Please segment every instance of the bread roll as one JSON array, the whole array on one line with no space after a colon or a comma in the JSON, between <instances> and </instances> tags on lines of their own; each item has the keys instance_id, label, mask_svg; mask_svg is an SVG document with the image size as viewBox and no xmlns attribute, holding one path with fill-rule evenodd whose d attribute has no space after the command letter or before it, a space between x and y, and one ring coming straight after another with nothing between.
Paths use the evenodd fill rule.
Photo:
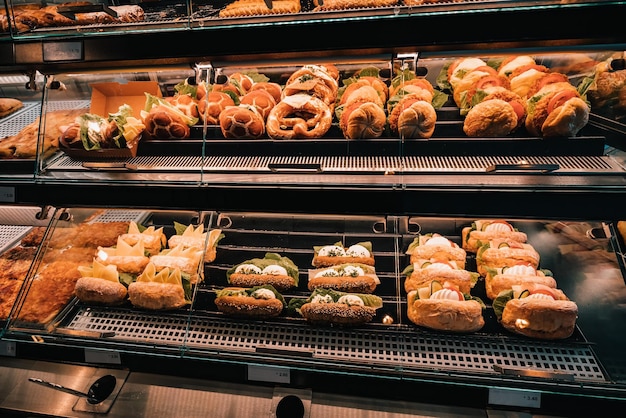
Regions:
<instances>
[{"instance_id":1,"label":"bread roll","mask_svg":"<svg viewBox=\"0 0 626 418\"><path fill-rule=\"evenodd\" d=\"M117 305L122 303L126 300L127 290L125 286L120 283L95 277L82 277L77 280L74 291L76 296L80 301L88 303L93 303L109 305Z\"/></svg>"},{"instance_id":2,"label":"bread roll","mask_svg":"<svg viewBox=\"0 0 626 418\"><path fill-rule=\"evenodd\" d=\"M406 254L410 254L410 262L414 263L420 260L425 260L434 259L444 261L454 261L459 268L465 268L467 252L456 243L438 233L430 233L428 234L421 234L414 238L407 248Z\"/></svg>"},{"instance_id":3,"label":"bread roll","mask_svg":"<svg viewBox=\"0 0 626 418\"><path fill-rule=\"evenodd\" d=\"M371 242L361 242L354 244L349 247L345 247L339 242L331 245L319 246L314 247L314 256L312 262L313 267L328 267L348 263L355 263L364 264L370 266L374 266L375 260L373 255Z\"/></svg>"},{"instance_id":4,"label":"bread roll","mask_svg":"<svg viewBox=\"0 0 626 418\"><path fill-rule=\"evenodd\" d=\"M256 106L241 104L238 106L230 106L225 108L219 115L219 123L221 131L225 138L230 139L259 139L265 132L265 123L262 114L257 110Z\"/></svg>"},{"instance_id":5,"label":"bread roll","mask_svg":"<svg viewBox=\"0 0 626 418\"><path fill-rule=\"evenodd\" d=\"M568 299L561 290L544 287L539 285L525 287L518 286L511 290L501 292L493 302L494 310L502 326L511 332L529 337L549 340L569 338L575 329L578 312L576 303Z\"/></svg>"},{"instance_id":6,"label":"bread roll","mask_svg":"<svg viewBox=\"0 0 626 418\"><path fill-rule=\"evenodd\" d=\"M551 275L547 275L545 270L538 270L528 265L516 265L509 267L503 267L495 269L487 269L487 273L485 277L485 286L487 297L493 300L503 291L511 289L515 286L531 286L538 284L552 288L556 288L557 284L555 279Z\"/></svg>"},{"instance_id":7,"label":"bread roll","mask_svg":"<svg viewBox=\"0 0 626 418\"><path fill-rule=\"evenodd\" d=\"M364 295L360 294L339 292L328 289L316 289L311 295L298 309L302 316L309 322L316 324L334 324L346 326L352 326L361 325L372 321L376 315L376 310L383 305L381 297L373 295Z\"/></svg>"},{"instance_id":8,"label":"bread roll","mask_svg":"<svg viewBox=\"0 0 626 418\"><path fill-rule=\"evenodd\" d=\"M181 308L187 304L182 286L168 283L148 282L132 282L128 288L128 293L129 299L133 306L151 310L167 310Z\"/></svg>"},{"instance_id":9,"label":"bread roll","mask_svg":"<svg viewBox=\"0 0 626 418\"><path fill-rule=\"evenodd\" d=\"M410 321L417 325L436 330L456 332L474 332L480 330L484 325L484 319L482 313L483 307L479 301L473 299L465 300L464 296L457 291L449 288L441 288L433 292L424 292L420 290L412 290L407 296L407 314Z\"/></svg>"},{"instance_id":10,"label":"bread roll","mask_svg":"<svg viewBox=\"0 0 626 418\"><path fill-rule=\"evenodd\" d=\"M279 255L276 253L266 253L264 258L255 258L247 260L232 267L226 272L228 283L232 286L247 288L252 288L257 286L270 285L279 292L297 287L299 279L299 273L298 268L289 257Z\"/></svg>"},{"instance_id":11,"label":"bread roll","mask_svg":"<svg viewBox=\"0 0 626 418\"><path fill-rule=\"evenodd\" d=\"M216 295L215 303L219 311L229 315L241 317L250 317L260 319L278 316L282 312L285 302L281 295L271 286L264 286L253 288L246 288L230 287L219 290Z\"/></svg>"},{"instance_id":12,"label":"bread roll","mask_svg":"<svg viewBox=\"0 0 626 418\"><path fill-rule=\"evenodd\" d=\"M499 99L490 99L482 102L471 108L464 120L463 130L468 137L501 137L509 135L518 125L518 118L513 106L506 101Z\"/></svg>"},{"instance_id":13,"label":"bread roll","mask_svg":"<svg viewBox=\"0 0 626 418\"><path fill-rule=\"evenodd\" d=\"M521 264L529 265L536 269L538 268L540 259L539 253L534 249L532 245L510 240L491 240L490 242L482 246L478 251L476 255L476 261L477 271L484 277L487 273L487 269L492 269L502 267L510 267Z\"/></svg>"},{"instance_id":14,"label":"bread roll","mask_svg":"<svg viewBox=\"0 0 626 418\"><path fill-rule=\"evenodd\" d=\"M318 288L329 289L350 293L362 293L369 294L374 292L380 281L375 272L375 269L371 266L355 263L348 263L320 269L313 269L309 270L308 289L312 291Z\"/></svg>"},{"instance_id":15,"label":"bread roll","mask_svg":"<svg viewBox=\"0 0 626 418\"><path fill-rule=\"evenodd\" d=\"M527 242L527 234L518 230L505 220L497 219L481 219L473 222L471 226L464 227L461 234L462 242L462 248L468 252L476 253L479 248L493 239L504 239L511 240L523 243Z\"/></svg>"},{"instance_id":16,"label":"bread roll","mask_svg":"<svg viewBox=\"0 0 626 418\"><path fill-rule=\"evenodd\" d=\"M340 128L345 138L350 139L364 139L379 138L383 134L387 120L382 106L372 101L365 100L352 102L344 108L340 121ZM366 88L374 90L370 86Z\"/></svg>"},{"instance_id":17,"label":"bread roll","mask_svg":"<svg viewBox=\"0 0 626 418\"><path fill-rule=\"evenodd\" d=\"M404 283L404 288L407 293L425 286L435 281L452 284L463 293L469 293L477 281L478 277L478 273L473 273L461 268L452 261L444 261L432 259L426 260L417 260L403 271L407 276Z\"/></svg>"}]
</instances>

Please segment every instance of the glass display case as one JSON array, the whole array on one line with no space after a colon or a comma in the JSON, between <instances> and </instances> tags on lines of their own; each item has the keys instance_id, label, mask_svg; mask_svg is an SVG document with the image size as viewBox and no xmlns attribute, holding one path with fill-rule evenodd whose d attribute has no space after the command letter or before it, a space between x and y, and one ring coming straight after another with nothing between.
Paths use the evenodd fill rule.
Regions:
<instances>
[{"instance_id":1,"label":"glass display case","mask_svg":"<svg viewBox=\"0 0 626 418\"><path fill-rule=\"evenodd\" d=\"M598 17L623 12L624 2L402 2L338 9L337 2L284 1L254 2L251 9L234 2L161 2L46 4L72 22L65 25L36 25L18 13L27 3L5 2L10 27L0 35L0 97L19 100L21 106L0 119L0 232L7 235L2 250L0 369L15 385L0 385L0 410L17 414L76 416L187 411L192 416L209 404L242 405L236 416L280 416L279 400L298 398L302 416L326 416L359 410L383 416L418 412L435 416L478 416L504 414L583 417L620 408L625 402L623 322L626 171L624 160L625 39ZM520 312L512 323L503 313L509 299L521 300L550 297L565 307L549 331L533 329ZM246 315L224 301L256 287L240 277L246 269L270 282L282 309ZM417 307L439 289L479 314L434 313L429 321ZM538 285L516 284L495 291L494 278L520 266L531 269ZM315 313L315 300L352 300L355 317ZM117 377L104 401L92 403L82 395L104 374ZM486 266L487 249L525 249L524 259ZM453 260L441 252L418 257L418 247L432 239L463 256ZM167 286L175 295L147 301L136 293L141 286ZM507 231L507 242L469 236L473 229ZM334 287L346 269L354 272L339 281L344 286L357 276L359 290L316 290L316 286ZM141 21L112 21L122 8L142 9ZM117 257L133 257L141 267L131 273L111 261ZM574 21L584 16L588 26L557 27L546 24L557 18ZM439 279L420 282L418 277L434 263ZM158 236L155 250L129 236ZM341 252L346 259L323 264L324 252ZM110 290L95 298L86 277ZM445 27L473 27L463 39ZM467 278L454 285L443 268ZM49 388L55 384L77 389L62 394ZM82 23L82 13L109 19ZM175 243L182 236L196 241L189 248ZM33 405L25 401L26 393L41 395ZM545 85L561 88L544 95L539 95ZM159 257L184 264L158 265ZM520 28L519 19L534 22Z\"/></svg>"}]
</instances>

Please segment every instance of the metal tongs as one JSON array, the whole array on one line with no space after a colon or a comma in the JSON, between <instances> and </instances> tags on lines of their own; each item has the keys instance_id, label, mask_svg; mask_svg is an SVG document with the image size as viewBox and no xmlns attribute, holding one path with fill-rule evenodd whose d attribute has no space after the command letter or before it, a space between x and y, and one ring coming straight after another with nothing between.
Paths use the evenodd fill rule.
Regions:
<instances>
[{"instance_id":1,"label":"metal tongs","mask_svg":"<svg viewBox=\"0 0 626 418\"><path fill-rule=\"evenodd\" d=\"M64 386L37 378L32 377L27 380L65 393L66 393L81 397L86 398L88 403L93 404L99 404L108 398L116 387L117 381L116 377L112 375L104 375L96 380L90 387L87 393L81 392L77 390L65 387Z\"/></svg>"}]
</instances>

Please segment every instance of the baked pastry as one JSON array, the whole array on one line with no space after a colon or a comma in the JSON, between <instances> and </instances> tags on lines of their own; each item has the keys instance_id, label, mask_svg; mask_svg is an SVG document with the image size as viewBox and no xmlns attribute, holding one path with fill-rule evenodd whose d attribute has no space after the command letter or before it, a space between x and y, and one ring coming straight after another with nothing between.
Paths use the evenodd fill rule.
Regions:
<instances>
[{"instance_id":1,"label":"baked pastry","mask_svg":"<svg viewBox=\"0 0 626 418\"><path fill-rule=\"evenodd\" d=\"M17 111L23 107L23 101L13 98L0 98L0 118L5 117Z\"/></svg>"},{"instance_id":2,"label":"baked pastry","mask_svg":"<svg viewBox=\"0 0 626 418\"><path fill-rule=\"evenodd\" d=\"M484 282L487 296L490 299L495 299L502 291L510 289L517 285L526 286L538 284L552 288L556 288L557 284L550 270L544 269L539 270L529 265L520 264L520 265L507 266L494 269L487 269Z\"/></svg>"},{"instance_id":3,"label":"baked pastry","mask_svg":"<svg viewBox=\"0 0 626 418\"><path fill-rule=\"evenodd\" d=\"M188 117L197 119L199 118L198 103L196 98L189 93L186 94L178 93L173 96L164 98L166 101L180 110Z\"/></svg>"},{"instance_id":4,"label":"baked pastry","mask_svg":"<svg viewBox=\"0 0 626 418\"><path fill-rule=\"evenodd\" d=\"M140 227L135 221L130 221L127 232L121 234L120 238L133 247L139 241L143 242L144 248L148 255L154 255L159 253L167 244L167 238L163 231L163 227L157 228L153 226L146 227L142 226Z\"/></svg>"},{"instance_id":5,"label":"baked pastry","mask_svg":"<svg viewBox=\"0 0 626 418\"><path fill-rule=\"evenodd\" d=\"M34 158L40 150L45 154L59 146L59 137L63 131L64 127L74 122L75 118L84 113L84 110L78 109L71 109L48 112L44 115L44 122L45 128L42 144L38 148L39 129L40 121L39 117L33 122L24 127L15 135L0 139L0 158L17 158L21 159L30 158Z\"/></svg>"},{"instance_id":6,"label":"baked pastry","mask_svg":"<svg viewBox=\"0 0 626 418\"><path fill-rule=\"evenodd\" d=\"M353 101L343 107L339 124L341 131L346 139L364 139L379 138L384 132L387 120L385 112L382 106L369 100L364 99L357 101ZM374 89L369 86L362 89Z\"/></svg>"},{"instance_id":7,"label":"baked pastry","mask_svg":"<svg viewBox=\"0 0 626 418\"><path fill-rule=\"evenodd\" d=\"M338 10L362 8L371 8L390 7L398 4L400 0L327 0L322 1L314 0L313 3L315 7L314 7L313 11L323 11Z\"/></svg>"},{"instance_id":8,"label":"baked pastry","mask_svg":"<svg viewBox=\"0 0 626 418\"><path fill-rule=\"evenodd\" d=\"M312 261L312 265L317 268L324 267L329 267L346 263L358 263L373 266L375 265L375 260L373 255L371 242L360 242L345 248L341 241L331 245L317 246L314 247L314 256Z\"/></svg>"},{"instance_id":9,"label":"baked pastry","mask_svg":"<svg viewBox=\"0 0 626 418\"><path fill-rule=\"evenodd\" d=\"M506 101L499 99L490 99L482 102L472 107L464 119L463 130L468 137L501 137L509 135L518 125L518 117L513 107Z\"/></svg>"},{"instance_id":10,"label":"baked pastry","mask_svg":"<svg viewBox=\"0 0 626 418\"><path fill-rule=\"evenodd\" d=\"M240 98L240 104L251 106L254 106L261 115L264 122L267 118L271 110L276 104L277 102L269 91L261 89L256 90L252 90L250 91Z\"/></svg>"},{"instance_id":11,"label":"baked pastry","mask_svg":"<svg viewBox=\"0 0 626 418\"><path fill-rule=\"evenodd\" d=\"M219 125L219 115L226 107L235 106L235 101L228 93L221 91L211 91L198 99L198 109L200 118L207 124L215 125Z\"/></svg>"},{"instance_id":12,"label":"baked pastry","mask_svg":"<svg viewBox=\"0 0 626 418\"><path fill-rule=\"evenodd\" d=\"M264 81L260 81L253 84L250 91L264 90L271 94L275 102L278 103L282 98L282 88L280 84L274 82Z\"/></svg>"},{"instance_id":13,"label":"baked pastry","mask_svg":"<svg viewBox=\"0 0 626 418\"><path fill-rule=\"evenodd\" d=\"M511 240L523 243L527 242L527 234L520 231L507 221L500 219L483 219L472 222L471 226L463 227L461 234L462 244L462 248L468 252L475 253L483 245L493 239L504 239Z\"/></svg>"},{"instance_id":14,"label":"baked pastry","mask_svg":"<svg viewBox=\"0 0 626 418\"><path fill-rule=\"evenodd\" d=\"M300 0L282 0L272 1L272 6L270 9L263 0L236 0L229 4L219 12L219 17L225 18L276 14L296 13L300 12L301 8Z\"/></svg>"},{"instance_id":15,"label":"baked pastry","mask_svg":"<svg viewBox=\"0 0 626 418\"><path fill-rule=\"evenodd\" d=\"M119 273L124 273L135 277L143 272L149 261L149 257L145 255L144 245L142 241L138 241L135 245L131 246L121 237L119 237L115 247L99 247L96 253L95 261L105 266L114 265Z\"/></svg>"},{"instance_id":16,"label":"baked pastry","mask_svg":"<svg viewBox=\"0 0 626 418\"><path fill-rule=\"evenodd\" d=\"M465 57L463 58L459 58L455 60L450 63L446 70L446 77L452 91L455 89L458 84L467 73L476 68L480 67L487 66L487 63L483 60L479 58L469 57Z\"/></svg>"},{"instance_id":17,"label":"baked pastry","mask_svg":"<svg viewBox=\"0 0 626 418\"><path fill-rule=\"evenodd\" d=\"M354 293L373 293L380 281L375 271L374 267L368 265L356 263L347 263L319 269L310 269L308 273L308 289L312 291L318 288L333 289L343 292Z\"/></svg>"},{"instance_id":18,"label":"baked pastry","mask_svg":"<svg viewBox=\"0 0 626 418\"><path fill-rule=\"evenodd\" d=\"M183 307L190 303L189 293L185 289L182 275L180 270L176 268L172 269L166 267L158 272L154 264L150 262L142 274L138 277L136 281L130 284L128 288L128 294L130 302L135 307L152 310L167 310L178 309Z\"/></svg>"},{"instance_id":19,"label":"baked pastry","mask_svg":"<svg viewBox=\"0 0 626 418\"><path fill-rule=\"evenodd\" d=\"M532 245L511 240L503 239L493 239L479 248L476 254L476 264L477 270L483 277L487 275L487 270L503 267L510 267L521 264L529 265L536 269L538 268L540 260L539 254Z\"/></svg>"},{"instance_id":20,"label":"baked pastry","mask_svg":"<svg viewBox=\"0 0 626 418\"><path fill-rule=\"evenodd\" d=\"M357 326L370 322L375 318L377 309L381 308L384 305L381 297L371 294L360 294L339 292L331 289L317 289L306 299L300 299L294 298L290 300L289 307L297 311L309 322L313 324L349 326Z\"/></svg>"},{"instance_id":21,"label":"baked pastry","mask_svg":"<svg viewBox=\"0 0 626 418\"><path fill-rule=\"evenodd\" d=\"M227 274L228 283L233 286L244 287L248 288L257 286L272 285L277 291L281 292L298 286L299 274L298 267L288 257L275 253L267 252L263 258L254 258L245 261L228 269Z\"/></svg>"},{"instance_id":22,"label":"baked pastry","mask_svg":"<svg viewBox=\"0 0 626 418\"><path fill-rule=\"evenodd\" d=\"M127 294L127 288L119 281L119 277L116 264L105 265L94 259L92 267L83 266L79 266L78 269L82 277L76 281L74 292L77 298L83 302L110 305L117 305L122 303L126 300Z\"/></svg>"},{"instance_id":23,"label":"baked pastry","mask_svg":"<svg viewBox=\"0 0 626 418\"><path fill-rule=\"evenodd\" d=\"M181 243L175 247L163 250L158 254L150 256L150 263L155 267L157 272L166 268L179 270L182 275L193 285L203 280L202 262L204 255L204 251L202 248L190 247L186 247Z\"/></svg>"},{"instance_id":24,"label":"baked pastry","mask_svg":"<svg viewBox=\"0 0 626 418\"><path fill-rule=\"evenodd\" d=\"M575 329L578 312L577 304L569 299L561 290L538 284L522 286L515 285L512 289L502 291L493 302L494 313L503 327L511 332L529 337L548 340L563 339L570 337Z\"/></svg>"},{"instance_id":25,"label":"baked pastry","mask_svg":"<svg viewBox=\"0 0 626 418\"><path fill-rule=\"evenodd\" d=\"M391 132L398 135L402 138L428 139L433 135L437 119L437 115L432 102L435 96L434 88L428 80L416 77L413 73L404 71L392 80L392 86L390 90L390 97L387 104L389 128Z\"/></svg>"},{"instance_id":26,"label":"baked pastry","mask_svg":"<svg viewBox=\"0 0 626 418\"><path fill-rule=\"evenodd\" d=\"M220 129L224 137L228 139L259 139L265 132L265 123L263 115L258 111L256 106L252 105L240 104L237 106L231 106L227 107L220 113L219 120Z\"/></svg>"},{"instance_id":27,"label":"baked pastry","mask_svg":"<svg viewBox=\"0 0 626 418\"><path fill-rule=\"evenodd\" d=\"M407 296L407 314L410 321L419 326L441 331L460 332L477 332L485 325L483 315L484 304L480 299L461 292L457 287L450 283L444 283L433 281L427 285L410 291Z\"/></svg>"},{"instance_id":28,"label":"baked pastry","mask_svg":"<svg viewBox=\"0 0 626 418\"><path fill-rule=\"evenodd\" d=\"M141 117L145 126L145 131L148 137L154 139L184 139L190 137L190 126L197 124L198 118L189 116L177 107L171 104L166 100L147 93L146 93L146 102L145 109L141 110Z\"/></svg>"},{"instance_id":29,"label":"baked pastry","mask_svg":"<svg viewBox=\"0 0 626 418\"><path fill-rule=\"evenodd\" d=\"M548 83L528 99L528 114L525 121L525 126L528 132L532 135L544 137L552 137L561 136L568 137L575 136L588 123L590 111L588 104L583 100L574 86L567 82Z\"/></svg>"},{"instance_id":30,"label":"baked pastry","mask_svg":"<svg viewBox=\"0 0 626 418\"><path fill-rule=\"evenodd\" d=\"M173 248L180 245L185 249L194 247L198 249L206 248L204 255L204 262L209 263L215 260L218 242L224 237L221 229L213 229L205 232L203 224L196 227L192 225L186 226L176 222L174 224L177 234L170 236L168 243L169 248Z\"/></svg>"},{"instance_id":31,"label":"baked pastry","mask_svg":"<svg viewBox=\"0 0 626 418\"><path fill-rule=\"evenodd\" d=\"M257 319L262 319L275 317L281 314L286 303L282 295L272 285L264 285L251 288L227 287L216 291L215 303L218 310L228 315L240 317L249 317Z\"/></svg>"},{"instance_id":32,"label":"baked pastry","mask_svg":"<svg viewBox=\"0 0 626 418\"><path fill-rule=\"evenodd\" d=\"M273 107L268 116L265 128L268 136L273 139L302 139L321 138L330 129L332 122L332 114L331 110L327 104L319 98L303 93L285 96L277 105Z\"/></svg>"},{"instance_id":33,"label":"baked pastry","mask_svg":"<svg viewBox=\"0 0 626 418\"><path fill-rule=\"evenodd\" d=\"M469 293L478 280L478 273L468 271L458 265L455 261L447 260L441 260L434 258L416 260L404 269L402 274L406 276L404 284L404 288L407 293L411 291L416 290L429 284L433 281L437 281L441 283L450 283L463 293Z\"/></svg>"},{"instance_id":34,"label":"baked pastry","mask_svg":"<svg viewBox=\"0 0 626 418\"><path fill-rule=\"evenodd\" d=\"M406 254L410 255L410 262L414 264L417 260L432 259L450 261L454 261L457 266L461 268L465 268L467 252L456 243L438 233L428 233L426 234L420 234L414 238L406 250Z\"/></svg>"}]
</instances>

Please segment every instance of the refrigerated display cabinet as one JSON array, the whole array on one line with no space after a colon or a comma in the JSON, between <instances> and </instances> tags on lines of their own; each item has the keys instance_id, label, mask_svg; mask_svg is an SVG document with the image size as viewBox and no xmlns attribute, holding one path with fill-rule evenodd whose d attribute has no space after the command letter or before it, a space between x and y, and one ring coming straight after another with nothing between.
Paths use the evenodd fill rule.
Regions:
<instances>
[{"instance_id":1,"label":"refrigerated display cabinet","mask_svg":"<svg viewBox=\"0 0 626 418\"><path fill-rule=\"evenodd\" d=\"M18 276L2 322L0 410L18 416L153 416L342 416L359 413L374 416L497 416L502 415L617 416L626 399L623 359L624 241L617 223L625 217L624 127L619 102L593 106L588 124L573 138L539 138L522 131L496 138L467 138L459 109L450 97L438 110L435 132L429 140L402 139L388 133L375 139L345 140L336 120L323 137L297 140L256 139L228 140L216 125L196 123L185 140L141 139L135 155L121 158L86 157L45 142L46 133L58 135L49 113L68 112L70 118L90 112L101 86L145 84L155 96L174 96L178 85L217 81L238 72L262 74L281 85L299 67L333 63L343 81L365 67L378 69L389 84L397 67L415 70L444 92L437 78L456 57L477 57L490 61L523 54L568 76L573 85L582 82L607 60L622 58L626 39L605 20L624 11L624 2L541 2L473 1L343 10L316 11L312 3L302 2L299 14L220 18L225 3L139 2L146 13L142 22L17 28L0 36L1 95L21 98L25 108L0 121L1 137L17 136L26 125L37 124L37 153L0 161L1 228L6 237L1 260L19 269L5 271ZM406 249L421 234L438 233L460 244L463 228L484 217L505 219L524 232L541 257L541 267L552 272L560 288L579 307L575 330L570 337L557 340L529 338L506 331L499 322L480 278L471 293L485 302L483 328L471 333L438 332L414 325L407 315L406 269L411 263ZM227 271L240 263L272 252L287 256L298 266L299 283L283 293L286 301L306 299L314 247L338 242L348 245L371 242L382 304L371 321L354 327L313 325L288 308L278 317L260 320L231 317L218 310L214 298L228 284ZM216 258L198 269L203 280L192 287L188 306L156 313L132 305L104 306L78 300L72 292L79 265L89 265L98 247L113 247L114 228L131 222L162 230L169 239L182 224L221 231ZM86 394L103 374L117 378L105 400L93 404L87 396L55 390L46 381ZM55 267L65 269L52 298L40 283ZM20 249L29 255L19 266L10 255ZM476 255L467 255L467 270L476 271ZM33 309L46 307L46 317L33 316ZM19 3L7 1L9 15ZM586 24L554 25L555 20Z\"/></svg>"}]
</instances>

